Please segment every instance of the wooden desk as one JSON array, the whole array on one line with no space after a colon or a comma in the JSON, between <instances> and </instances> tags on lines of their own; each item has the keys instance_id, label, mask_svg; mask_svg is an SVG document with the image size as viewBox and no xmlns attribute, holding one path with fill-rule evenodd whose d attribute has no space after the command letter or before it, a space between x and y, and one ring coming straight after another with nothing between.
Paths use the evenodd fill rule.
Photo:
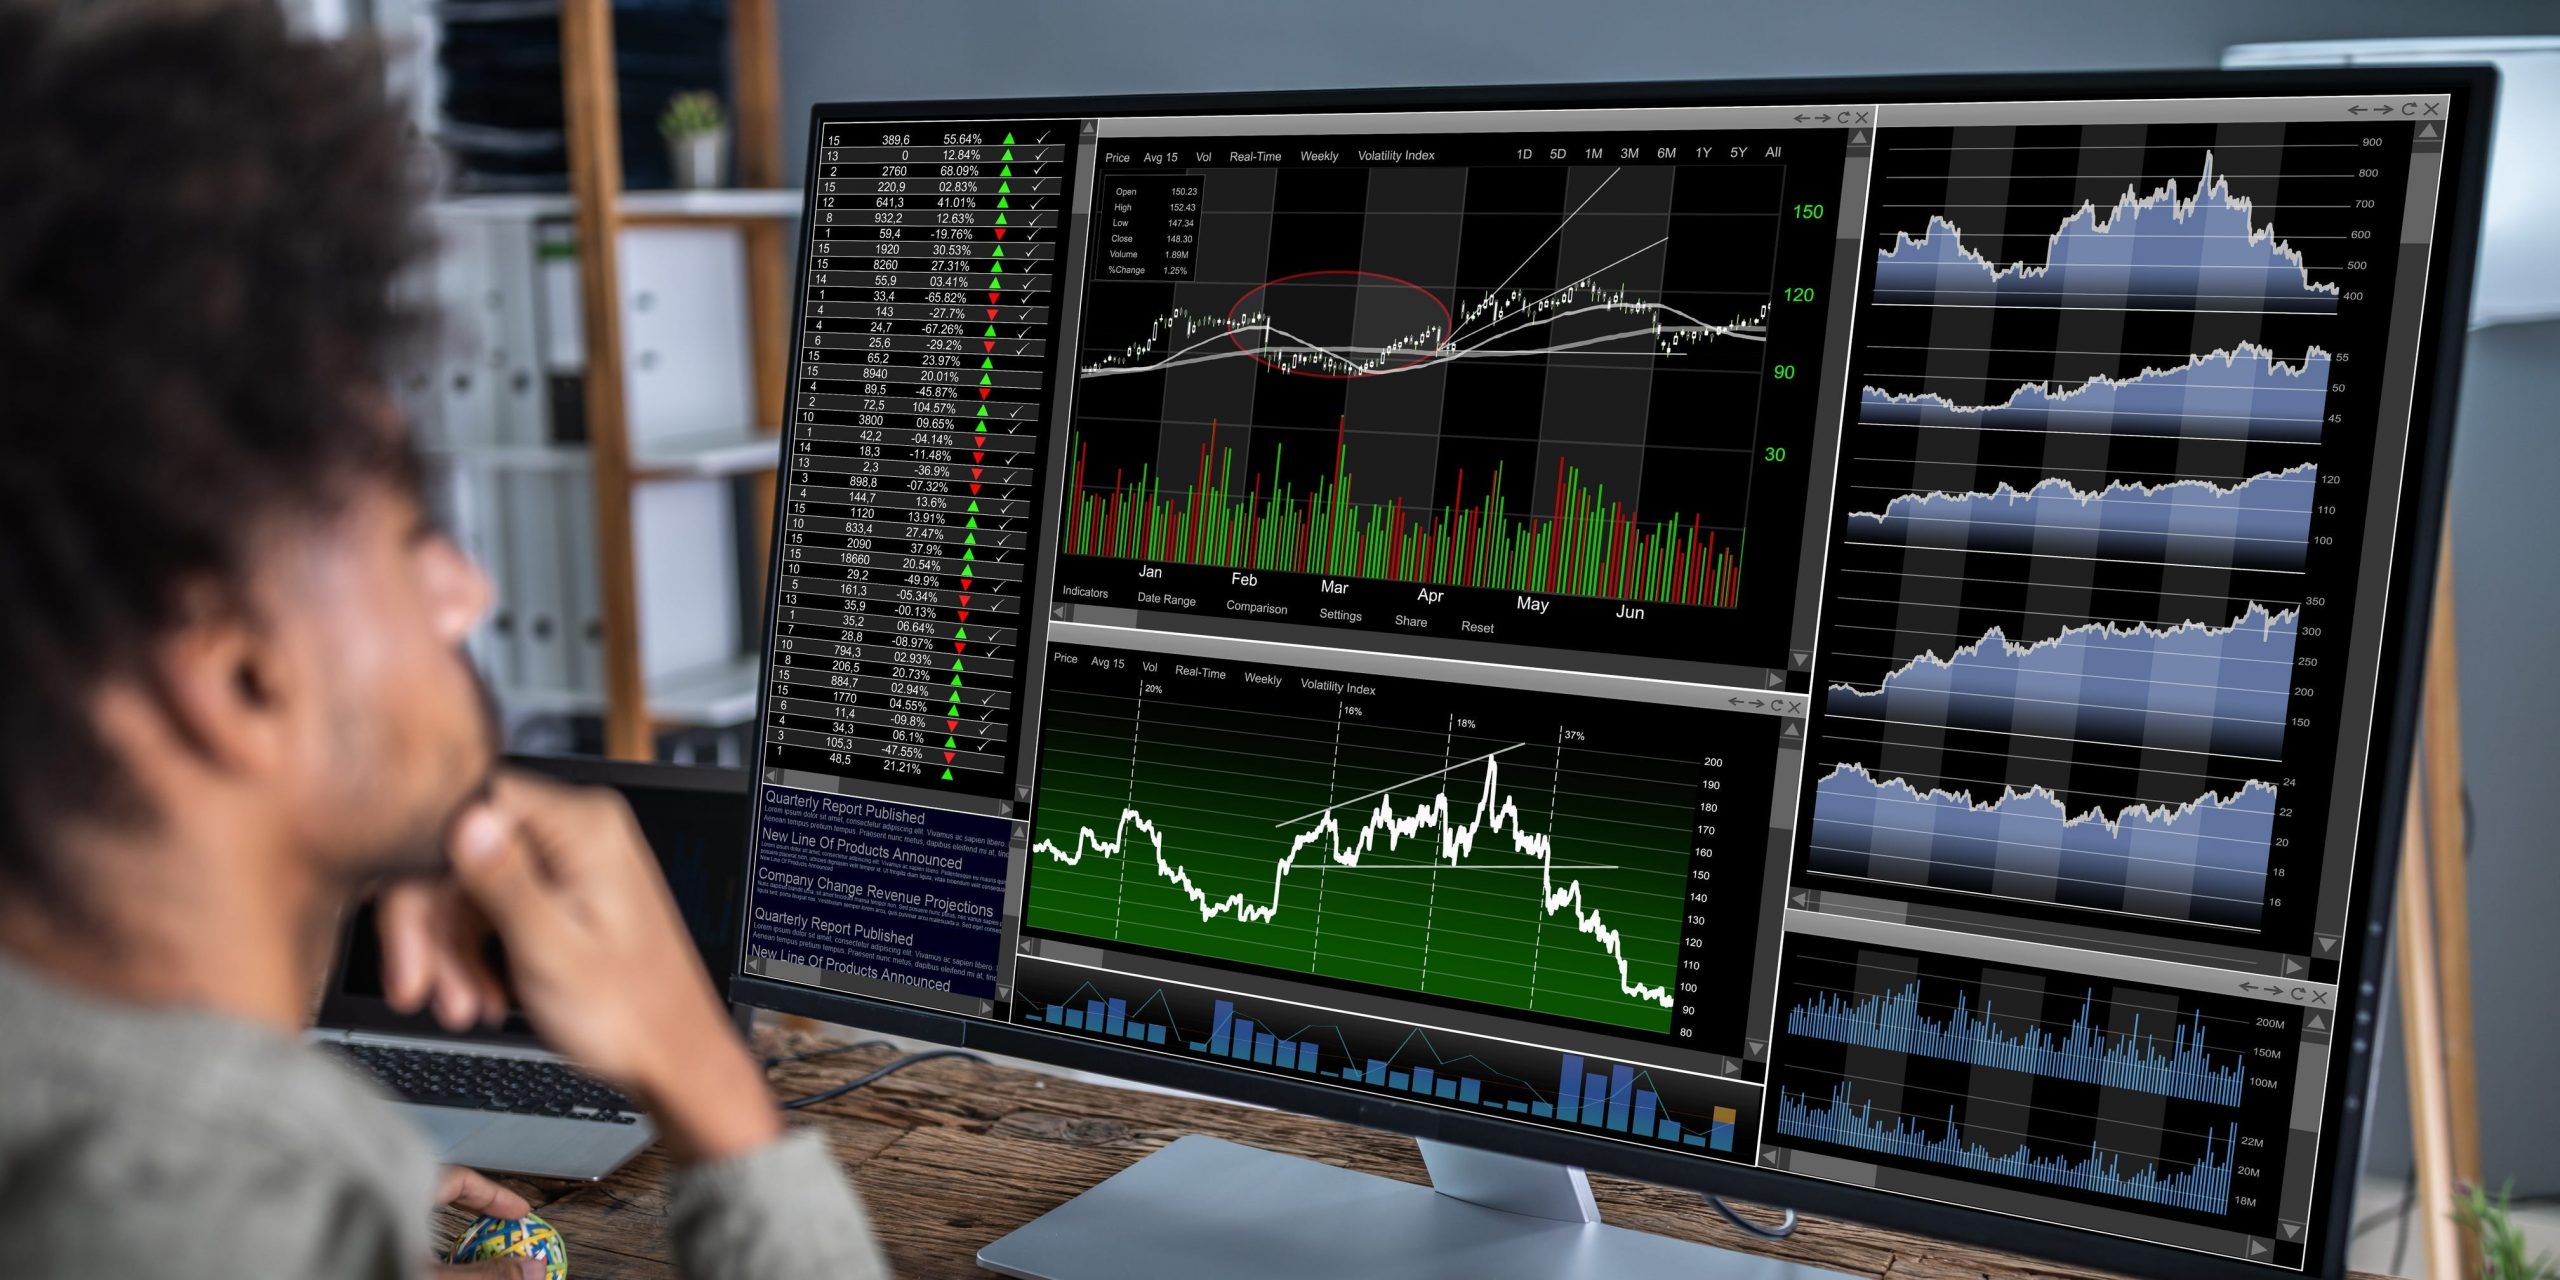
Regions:
<instances>
[{"instance_id":1,"label":"wooden desk","mask_svg":"<svg viewBox=\"0 0 2560 1280\"><path fill-rule=\"evenodd\" d=\"M796 1113L794 1123L822 1125L839 1160L852 1173L900 1277L988 1277L973 1264L977 1249L1186 1133L1209 1134L1417 1183L1427 1182L1415 1146L1403 1137L1313 1118L1095 1085L1007 1067L944 1059L919 1065L845 1097ZM1594 1174L1590 1179L1607 1222L1626 1227L1806 1261L1857 1275L1974 1280L2101 1275L1864 1226L1807 1219L1793 1239L1775 1243L1750 1240L1723 1224L1691 1194ZM597 1185L513 1182L565 1236L575 1280L659 1280L674 1277L663 1230L669 1163L653 1149L614 1177ZM843 1082L896 1056L890 1049L865 1049L774 1070L777 1096L801 1096ZM765 1052L791 1052L827 1042L804 1035L769 1031L758 1038ZM438 1238L450 1240L462 1223L448 1215Z\"/></svg>"}]
</instances>

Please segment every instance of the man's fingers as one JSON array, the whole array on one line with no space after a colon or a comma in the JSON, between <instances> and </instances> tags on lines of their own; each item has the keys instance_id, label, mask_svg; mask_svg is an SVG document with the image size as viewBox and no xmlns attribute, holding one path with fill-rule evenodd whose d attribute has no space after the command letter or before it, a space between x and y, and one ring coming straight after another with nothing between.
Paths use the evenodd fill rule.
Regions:
<instances>
[{"instance_id":1,"label":"man's fingers","mask_svg":"<svg viewBox=\"0 0 2560 1280\"><path fill-rule=\"evenodd\" d=\"M486 997L477 986L466 978L461 965L448 955L439 964L442 973L434 988L433 1013L439 1024L448 1030L458 1032L468 1030L486 1019Z\"/></svg>"},{"instance_id":2,"label":"man's fingers","mask_svg":"<svg viewBox=\"0 0 2560 1280\"><path fill-rule=\"evenodd\" d=\"M646 847L625 800L610 788L572 786L521 772L503 771L494 779L490 802L525 835L540 860L567 879L583 875L597 856ZM626 839L603 838L608 832Z\"/></svg>"},{"instance_id":3,"label":"man's fingers","mask_svg":"<svg viewBox=\"0 0 2560 1280\"><path fill-rule=\"evenodd\" d=\"M554 925L558 916L547 882L523 833L491 805L477 805L456 824L451 854L455 875L470 899L497 925L502 937L537 936Z\"/></svg>"},{"instance_id":4,"label":"man's fingers","mask_svg":"<svg viewBox=\"0 0 2560 1280\"><path fill-rule=\"evenodd\" d=\"M382 947L385 999L397 1012L414 1013L426 1002L437 981L434 890L422 883L403 882L387 887L377 903L376 926Z\"/></svg>"},{"instance_id":5,"label":"man's fingers","mask_svg":"<svg viewBox=\"0 0 2560 1280\"><path fill-rule=\"evenodd\" d=\"M437 1196L437 1203L489 1217L513 1220L531 1216L532 1208L523 1196L472 1169L461 1166L447 1166L442 1169Z\"/></svg>"}]
</instances>

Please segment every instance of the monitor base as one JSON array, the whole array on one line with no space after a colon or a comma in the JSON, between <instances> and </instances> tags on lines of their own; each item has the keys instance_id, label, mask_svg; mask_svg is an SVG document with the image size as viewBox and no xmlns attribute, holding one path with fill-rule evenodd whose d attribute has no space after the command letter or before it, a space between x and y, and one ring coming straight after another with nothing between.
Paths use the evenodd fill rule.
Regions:
<instances>
[{"instance_id":1,"label":"monitor base","mask_svg":"<svg viewBox=\"0 0 2560 1280\"><path fill-rule=\"evenodd\" d=\"M1581 1169L1425 1141L1421 1145L1435 1185L1425 1187L1199 1135L1186 1136L979 1251L980 1266L1024 1280L1184 1280L1211 1274L1226 1280L1314 1280L1353 1275L1388 1280L1457 1277L1479 1280L1840 1280L1839 1273L1601 1224Z\"/></svg>"}]
</instances>

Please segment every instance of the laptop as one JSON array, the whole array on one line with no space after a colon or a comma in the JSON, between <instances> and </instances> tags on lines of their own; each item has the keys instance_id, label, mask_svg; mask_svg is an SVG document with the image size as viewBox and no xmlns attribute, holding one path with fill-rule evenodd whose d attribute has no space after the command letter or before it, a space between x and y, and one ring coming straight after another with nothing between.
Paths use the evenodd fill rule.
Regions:
<instances>
[{"instance_id":1,"label":"laptop","mask_svg":"<svg viewBox=\"0 0 2560 1280\"><path fill-rule=\"evenodd\" d=\"M350 921L310 1040L333 1047L373 1074L425 1136L440 1162L524 1175L590 1181L605 1177L654 1141L654 1129L629 1100L575 1071L540 1045L519 1011L501 1026L458 1034L445 1031L428 1016L395 1014L384 1000L379 942L369 906ZM510 757L508 764L579 785L610 786L625 796L681 908L693 940L724 997L741 926L748 782L745 771L565 757ZM743 1033L753 1012L731 1006Z\"/></svg>"}]
</instances>

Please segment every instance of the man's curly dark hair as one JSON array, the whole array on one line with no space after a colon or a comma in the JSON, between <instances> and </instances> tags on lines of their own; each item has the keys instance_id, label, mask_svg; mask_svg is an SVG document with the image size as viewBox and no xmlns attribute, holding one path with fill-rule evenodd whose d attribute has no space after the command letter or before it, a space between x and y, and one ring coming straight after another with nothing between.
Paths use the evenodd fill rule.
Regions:
<instances>
[{"instance_id":1,"label":"man's curly dark hair","mask_svg":"<svg viewBox=\"0 0 2560 1280\"><path fill-rule=\"evenodd\" d=\"M426 332L427 313L395 296L394 281L430 251L417 149L372 48L293 37L270 0L0 1L0 673L0 893L67 887L45 850L64 823L145 821L117 758L93 727L91 705L104 682L127 678L152 688L149 654L193 608L245 608L253 543L283 526L322 519L365 480L415 486L417 461L384 387L388 364Z\"/></svg>"}]
</instances>

